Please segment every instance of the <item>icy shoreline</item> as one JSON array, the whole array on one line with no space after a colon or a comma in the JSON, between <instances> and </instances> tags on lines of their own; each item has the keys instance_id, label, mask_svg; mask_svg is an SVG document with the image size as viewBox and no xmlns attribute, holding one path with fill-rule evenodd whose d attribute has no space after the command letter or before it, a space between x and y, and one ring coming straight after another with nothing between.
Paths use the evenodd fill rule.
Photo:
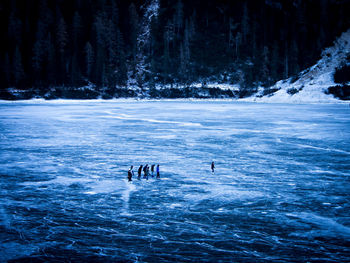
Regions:
<instances>
[{"instance_id":1,"label":"icy shoreline","mask_svg":"<svg viewBox=\"0 0 350 263\"><path fill-rule=\"evenodd\" d=\"M0 100L0 104L7 104L27 103L29 104L34 103L41 104L39 103L58 104L71 103L75 104L86 103L107 103L114 102L118 103L139 102L162 102L160 101L169 102L222 102L245 103L278 104L349 104L349 101L344 101L333 98L331 98L328 100L292 100L294 99L286 100L271 100L268 98L247 97L249 98L236 99L230 98L211 98L213 99L205 98L202 99L198 98L188 98L166 99L142 98L124 98L102 99L61 99L47 100L40 98L33 99L27 100Z\"/></svg>"}]
</instances>

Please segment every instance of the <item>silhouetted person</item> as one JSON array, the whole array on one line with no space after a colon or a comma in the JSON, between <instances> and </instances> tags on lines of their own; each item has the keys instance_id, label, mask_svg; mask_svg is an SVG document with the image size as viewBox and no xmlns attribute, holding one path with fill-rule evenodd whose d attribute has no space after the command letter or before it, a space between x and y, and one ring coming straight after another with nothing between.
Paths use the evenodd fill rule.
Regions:
<instances>
[{"instance_id":1,"label":"silhouetted person","mask_svg":"<svg viewBox=\"0 0 350 263\"><path fill-rule=\"evenodd\" d=\"M143 169L144 175L143 179L144 178L148 180L148 171L149 167L148 169L148 164L146 164Z\"/></svg>"},{"instance_id":2,"label":"silhouetted person","mask_svg":"<svg viewBox=\"0 0 350 263\"><path fill-rule=\"evenodd\" d=\"M155 164L152 164L151 169L151 174L153 178L154 176L154 170Z\"/></svg>"},{"instance_id":3,"label":"silhouetted person","mask_svg":"<svg viewBox=\"0 0 350 263\"><path fill-rule=\"evenodd\" d=\"M214 169L215 167L214 160L211 164L211 169L213 174L214 173Z\"/></svg>"},{"instance_id":4,"label":"silhouetted person","mask_svg":"<svg viewBox=\"0 0 350 263\"><path fill-rule=\"evenodd\" d=\"M129 182L132 181L132 176L134 175L133 170L133 166L131 166L128 171L128 180Z\"/></svg>"},{"instance_id":5,"label":"silhouetted person","mask_svg":"<svg viewBox=\"0 0 350 263\"><path fill-rule=\"evenodd\" d=\"M159 163L156 168L156 172L157 174L156 178L160 178L160 174Z\"/></svg>"},{"instance_id":6,"label":"silhouetted person","mask_svg":"<svg viewBox=\"0 0 350 263\"><path fill-rule=\"evenodd\" d=\"M141 176L143 165L139 165L141 166L138 168L138 180L142 179L141 178Z\"/></svg>"}]
</instances>

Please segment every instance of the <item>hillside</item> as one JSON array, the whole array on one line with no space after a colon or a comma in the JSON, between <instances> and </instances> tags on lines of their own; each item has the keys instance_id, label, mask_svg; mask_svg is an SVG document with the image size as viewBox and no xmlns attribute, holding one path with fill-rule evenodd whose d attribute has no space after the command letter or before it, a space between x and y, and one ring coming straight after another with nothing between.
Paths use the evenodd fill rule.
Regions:
<instances>
[{"instance_id":1,"label":"hillside","mask_svg":"<svg viewBox=\"0 0 350 263\"><path fill-rule=\"evenodd\" d=\"M303 71L295 78L290 78L279 81L274 85L266 89L262 89L255 95L244 100L252 101L271 102L327 102L338 101L339 99L348 100L350 99L349 95L350 87L348 87L350 75L347 76L347 82L344 82L342 86L335 82L334 77L336 70L349 65L350 61L350 29L345 32L335 41L333 46L325 49L322 54L322 58L313 66ZM336 89L341 90L341 94L337 94Z\"/></svg>"}]
</instances>

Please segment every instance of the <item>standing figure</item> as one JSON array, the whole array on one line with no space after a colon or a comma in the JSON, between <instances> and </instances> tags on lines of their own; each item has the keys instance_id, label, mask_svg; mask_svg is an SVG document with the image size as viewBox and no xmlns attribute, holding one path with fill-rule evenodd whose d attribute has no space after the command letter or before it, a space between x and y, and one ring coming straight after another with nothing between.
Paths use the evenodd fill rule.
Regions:
<instances>
[{"instance_id":1,"label":"standing figure","mask_svg":"<svg viewBox=\"0 0 350 263\"><path fill-rule=\"evenodd\" d=\"M152 164L151 169L151 176L154 177L154 170L155 164Z\"/></svg>"},{"instance_id":2,"label":"standing figure","mask_svg":"<svg viewBox=\"0 0 350 263\"><path fill-rule=\"evenodd\" d=\"M140 167L138 169L138 180L142 179L141 178L141 174L143 166L144 165L140 165Z\"/></svg>"},{"instance_id":3,"label":"standing figure","mask_svg":"<svg viewBox=\"0 0 350 263\"><path fill-rule=\"evenodd\" d=\"M148 164L146 164L143 169L144 175L143 179L144 178L148 180Z\"/></svg>"},{"instance_id":4,"label":"standing figure","mask_svg":"<svg viewBox=\"0 0 350 263\"><path fill-rule=\"evenodd\" d=\"M132 177L134 173L133 172L133 166L131 166L128 171L128 180L129 182L132 181Z\"/></svg>"},{"instance_id":5,"label":"standing figure","mask_svg":"<svg viewBox=\"0 0 350 263\"><path fill-rule=\"evenodd\" d=\"M160 178L160 173L159 164L157 164L156 171L157 175L156 178Z\"/></svg>"},{"instance_id":6,"label":"standing figure","mask_svg":"<svg viewBox=\"0 0 350 263\"><path fill-rule=\"evenodd\" d=\"M215 166L214 161L212 161L211 166L212 173L214 173L214 170Z\"/></svg>"}]
</instances>

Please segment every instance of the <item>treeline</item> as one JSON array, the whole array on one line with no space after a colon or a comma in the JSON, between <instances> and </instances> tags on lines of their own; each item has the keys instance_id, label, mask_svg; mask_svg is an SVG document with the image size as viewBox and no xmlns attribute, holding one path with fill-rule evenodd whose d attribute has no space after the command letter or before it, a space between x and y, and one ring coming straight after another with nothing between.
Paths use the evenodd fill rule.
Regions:
<instances>
[{"instance_id":1,"label":"treeline","mask_svg":"<svg viewBox=\"0 0 350 263\"><path fill-rule=\"evenodd\" d=\"M322 0L284 0L236 1L222 0L218 1L150 0L143 1L111 0L38 0L18 1L2 0L0 4L0 14L2 47L0 51L0 85L3 90L9 87L26 90L34 88L44 94L54 87L62 89L90 85L97 93L102 90L115 97L122 87L138 87L142 91L150 90L154 92L155 85L170 84L189 84L195 82L214 82L239 83L241 87L239 96L250 95L259 84L267 87L275 81L294 75L312 64L318 59L323 48L331 44L334 39L349 27L349 18L345 10L350 10L350 1Z\"/></svg>"}]
</instances>

